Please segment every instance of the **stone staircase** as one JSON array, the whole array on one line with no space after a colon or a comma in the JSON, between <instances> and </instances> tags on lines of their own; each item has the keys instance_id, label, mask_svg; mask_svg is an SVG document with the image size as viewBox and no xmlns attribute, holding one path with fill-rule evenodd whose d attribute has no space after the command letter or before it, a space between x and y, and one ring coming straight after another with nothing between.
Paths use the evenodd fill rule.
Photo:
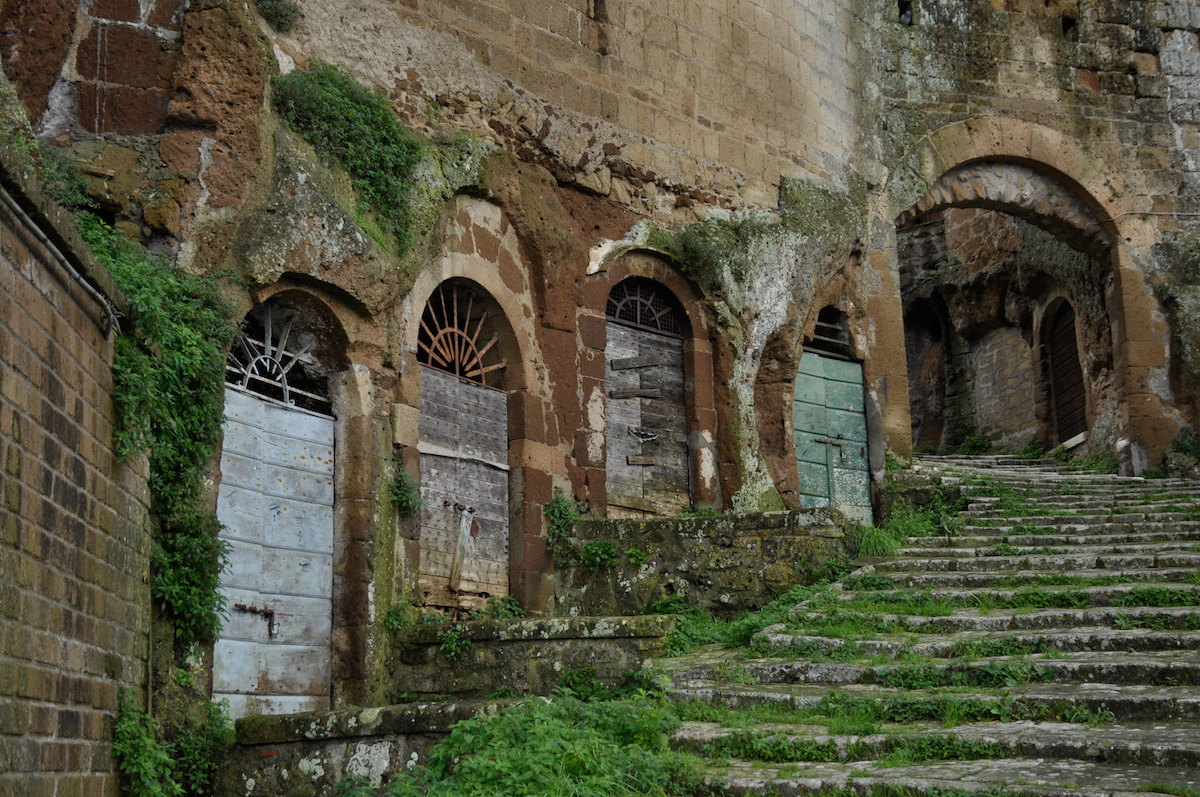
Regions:
<instances>
[{"instance_id":1,"label":"stone staircase","mask_svg":"<svg viewBox=\"0 0 1200 797\"><path fill-rule=\"evenodd\" d=\"M850 787L862 794L881 784L936 796L955 789L1041 795L1106 795L1137 792L1200 793L1200 482L1179 480L1149 480L1080 472L1054 462L1001 457L919 457L914 467L961 491L966 504L949 536L911 537L893 557L878 559L793 609L787 622L767 628L756 637L753 655L709 648L667 663L688 720L673 742L707 757L717 789L727 794L806 794Z\"/></svg>"}]
</instances>

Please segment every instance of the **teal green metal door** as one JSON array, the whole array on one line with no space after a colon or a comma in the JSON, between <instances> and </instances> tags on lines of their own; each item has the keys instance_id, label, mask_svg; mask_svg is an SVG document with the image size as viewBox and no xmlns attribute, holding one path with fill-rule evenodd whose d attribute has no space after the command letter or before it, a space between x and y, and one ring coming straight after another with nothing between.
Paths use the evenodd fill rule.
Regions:
<instances>
[{"instance_id":1,"label":"teal green metal door","mask_svg":"<svg viewBox=\"0 0 1200 797\"><path fill-rule=\"evenodd\" d=\"M793 420L801 502L806 507L832 506L840 509L854 522L864 524L872 522L869 470L867 460L867 439L862 368L860 364L805 352L801 360L794 393Z\"/></svg>"}]
</instances>

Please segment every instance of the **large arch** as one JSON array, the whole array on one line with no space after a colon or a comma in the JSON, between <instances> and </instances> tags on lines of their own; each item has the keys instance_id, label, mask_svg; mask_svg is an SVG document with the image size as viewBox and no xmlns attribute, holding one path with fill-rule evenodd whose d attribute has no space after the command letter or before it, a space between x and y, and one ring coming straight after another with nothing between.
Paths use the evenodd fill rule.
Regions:
<instances>
[{"instance_id":1,"label":"large arch","mask_svg":"<svg viewBox=\"0 0 1200 797\"><path fill-rule=\"evenodd\" d=\"M1168 325L1139 265L1138 252L1146 252L1159 237L1153 218L1154 202L1148 190L1126 181L1121 150L1116 140L1101 141L1084 150L1071 135L1018 119L987 117L947 125L923 137L899 162L898 168L889 176L885 198L893 219L904 215L939 185L940 177L971 164L987 161L1029 167L1069 190L1096 218L1082 223L1091 240L1080 234L1080 242L1091 247L1101 236L1090 236L1094 220L1113 245L1106 256L1113 277L1111 331L1114 350L1114 385L1118 398L1114 422L1119 448L1131 442L1122 459L1123 472L1138 472L1163 452L1178 431L1180 420L1150 387L1154 379L1166 372L1168 364ZM897 268L891 252L882 252L871 261ZM1028 210L1010 195L1006 206ZM1081 229L1077 220L1063 225L1065 231ZM894 252L893 239L884 244ZM891 277L898 285L899 279L894 270Z\"/></svg>"}]
</instances>

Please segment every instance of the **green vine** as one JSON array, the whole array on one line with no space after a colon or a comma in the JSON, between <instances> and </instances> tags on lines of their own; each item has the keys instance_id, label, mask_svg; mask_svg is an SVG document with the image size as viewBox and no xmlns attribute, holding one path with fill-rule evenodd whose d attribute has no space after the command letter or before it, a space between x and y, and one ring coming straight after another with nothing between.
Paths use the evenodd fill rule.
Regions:
<instances>
[{"instance_id":1,"label":"green vine","mask_svg":"<svg viewBox=\"0 0 1200 797\"><path fill-rule=\"evenodd\" d=\"M583 506L578 502L567 498L561 487L555 487L553 498L543 506L543 512L546 522L545 527L548 547L554 558L556 566L560 568L572 567L576 562L577 554L570 540L573 524L580 519Z\"/></svg>"},{"instance_id":2,"label":"green vine","mask_svg":"<svg viewBox=\"0 0 1200 797\"><path fill-rule=\"evenodd\" d=\"M421 156L422 146L400 123L385 98L374 93L342 68L314 60L308 68L277 77L274 83L274 103L286 123L307 140L322 157L336 161L349 175L362 200L364 210L371 208L378 214L381 227L395 238L398 253L402 254L412 245L411 222L409 209L413 175Z\"/></svg>"},{"instance_id":3,"label":"green vine","mask_svg":"<svg viewBox=\"0 0 1200 797\"><path fill-rule=\"evenodd\" d=\"M222 434L225 355L238 333L212 281L187 275L121 235L95 215L81 215L78 230L126 298L131 310L131 329L116 338L113 374L117 420L113 436L117 456L122 460L144 452L149 456L150 509L158 520L152 553L151 592L174 624L177 637L184 643L215 640L221 626L223 607L218 591L220 574L227 562L227 545L216 537L220 527L215 515L202 504L204 470L216 452Z\"/></svg>"},{"instance_id":4,"label":"green vine","mask_svg":"<svg viewBox=\"0 0 1200 797\"><path fill-rule=\"evenodd\" d=\"M578 553L580 563L585 567L591 570L598 570L614 566L618 560L618 553L614 542L610 540L589 540L582 545Z\"/></svg>"}]
</instances>

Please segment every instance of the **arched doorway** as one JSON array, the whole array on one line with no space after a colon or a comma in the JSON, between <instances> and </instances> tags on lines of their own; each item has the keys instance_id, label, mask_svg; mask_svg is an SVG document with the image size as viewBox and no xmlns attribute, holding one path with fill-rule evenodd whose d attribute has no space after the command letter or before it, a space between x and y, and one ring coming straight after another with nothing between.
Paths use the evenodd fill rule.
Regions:
<instances>
[{"instance_id":1,"label":"arched doorway","mask_svg":"<svg viewBox=\"0 0 1200 797\"><path fill-rule=\"evenodd\" d=\"M812 337L805 342L794 390L793 420L800 500L805 507L833 506L843 511L850 520L863 524L873 522L867 449L867 436L862 365L851 358L847 317L837 307L827 306L820 311Z\"/></svg>"},{"instance_id":2,"label":"arched doorway","mask_svg":"<svg viewBox=\"0 0 1200 797\"><path fill-rule=\"evenodd\" d=\"M230 352L227 375L224 436L217 514L223 526L220 536L230 547L230 567L220 578L228 616L214 649L213 698L229 700L231 717L328 709L330 697L333 560L334 550L334 426L328 379L333 360L324 319L310 309L273 301L255 308L246 318L244 338Z\"/></svg>"},{"instance_id":3,"label":"arched doorway","mask_svg":"<svg viewBox=\"0 0 1200 797\"><path fill-rule=\"evenodd\" d=\"M609 517L673 516L690 508L687 417L684 389L684 339L688 333L687 319L677 299L662 285L646 278L629 277L612 288L606 304L605 393L606 397L605 440L607 457L606 488Z\"/></svg>"},{"instance_id":4,"label":"arched doorway","mask_svg":"<svg viewBox=\"0 0 1200 797\"><path fill-rule=\"evenodd\" d=\"M483 608L488 597L509 594L509 484L507 395L505 381L509 345L505 342L507 326L498 306L481 287L463 278L441 282L427 301L420 323L417 354L422 380L418 449L421 457L421 517L419 585L425 605L456 611Z\"/></svg>"},{"instance_id":5,"label":"arched doorway","mask_svg":"<svg viewBox=\"0 0 1200 797\"><path fill-rule=\"evenodd\" d=\"M1086 404L1086 388L1079 356L1076 328L1076 315L1071 304L1064 300L1055 308L1049 325L1047 338L1056 439L1059 444L1069 443L1087 431Z\"/></svg>"}]
</instances>

